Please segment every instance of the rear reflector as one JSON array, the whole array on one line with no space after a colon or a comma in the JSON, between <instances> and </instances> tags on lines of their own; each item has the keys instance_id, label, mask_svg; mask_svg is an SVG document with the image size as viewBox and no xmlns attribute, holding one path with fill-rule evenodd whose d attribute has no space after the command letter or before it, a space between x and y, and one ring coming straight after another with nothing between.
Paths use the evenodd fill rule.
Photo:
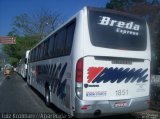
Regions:
<instances>
[{"instance_id":1,"label":"rear reflector","mask_svg":"<svg viewBox=\"0 0 160 119\"><path fill-rule=\"evenodd\" d=\"M87 110L90 105L85 105L81 107L81 110Z\"/></svg>"}]
</instances>

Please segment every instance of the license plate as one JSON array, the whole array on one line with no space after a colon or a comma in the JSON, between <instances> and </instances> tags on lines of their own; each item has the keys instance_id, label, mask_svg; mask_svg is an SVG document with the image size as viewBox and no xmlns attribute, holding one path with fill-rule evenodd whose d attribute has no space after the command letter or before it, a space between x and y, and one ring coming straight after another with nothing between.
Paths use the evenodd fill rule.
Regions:
<instances>
[{"instance_id":1,"label":"license plate","mask_svg":"<svg viewBox=\"0 0 160 119\"><path fill-rule=\"evenodd\" d=\"M125 102L116 102L115 105L115 107L126 107L127 105L127 103Z\"/></svg>"}]
</instances>

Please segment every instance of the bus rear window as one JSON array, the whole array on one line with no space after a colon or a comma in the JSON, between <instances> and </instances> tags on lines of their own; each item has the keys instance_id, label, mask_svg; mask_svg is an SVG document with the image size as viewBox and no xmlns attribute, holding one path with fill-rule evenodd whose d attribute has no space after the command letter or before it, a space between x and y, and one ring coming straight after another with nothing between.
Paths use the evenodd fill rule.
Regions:
<instances>
[{"instance_id":1,"label":"bus rear window","mask_svg":"<svg viewBox=\"0 0 160 119\"><path fill-rule=\"evenodd\" d=\"M97 11L89 10L88 15L89 30L91 41L94 46L109 48L117 49L130 50L142 51L146 49L147 40L146 39L146 24L145 20L135 17L113 13L102 11Z\"/></svg>"}]
</instances>

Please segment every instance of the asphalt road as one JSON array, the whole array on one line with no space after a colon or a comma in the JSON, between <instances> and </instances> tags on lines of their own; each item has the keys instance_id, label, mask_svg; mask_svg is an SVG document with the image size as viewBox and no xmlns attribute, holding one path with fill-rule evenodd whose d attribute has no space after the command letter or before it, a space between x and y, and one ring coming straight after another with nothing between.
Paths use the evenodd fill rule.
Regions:
<instances>
[{"instance_id":1,"label":"asphalt road","mask_svg":"<svg viewBox=\"0 0 160 119\"><path fill-rule=\"evenodd\" d=\"M34 90L30 88L27 84L20 76L16 74L12 74L11 76L2 76L0 83L0 112L3 113L43 113L53 113L53 110L49 108L46 107L42 99L38 96Z\"/></svg>"},{"instance_id":2,"label":"asphalt road","mask_svg":"<svg viewBox=\"0 0 160 119\"><path fill-rule=\"evenodd\" d=\"M0 118L24 118L24 115L22 114L31 114L26 116L28 117L26 118L35 118L39 119L52 118L58 118L60 117L65 118L69 116L52 105L52 107L50 108L46 107L45 103L44 102L44 98L35 90L27 85L27 84L17 73L13 73L9 76L5 76L2 72L0 75ZM100 118L103 119L137 119L135 116L131 115L123 115L119 116L112 116Z\"/></svg>"}]
</instances>

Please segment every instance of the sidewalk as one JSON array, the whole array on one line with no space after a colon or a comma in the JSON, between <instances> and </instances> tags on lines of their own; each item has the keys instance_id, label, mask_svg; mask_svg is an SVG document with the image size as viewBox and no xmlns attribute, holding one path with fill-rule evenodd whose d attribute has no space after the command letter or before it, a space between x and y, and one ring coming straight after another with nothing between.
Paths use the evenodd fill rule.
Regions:
<instances>
[{"instance_id":1,"label":"sidewalk","mask_svg":"<svg viewBox=\"0 0 160 119\"><path fill-rule=\"evenodd\" d=\"M137 119L160 119L160 112L159 111L151 110L153 109L148 109L148 110L140 112L133 113L134 117L135 115Z\"/></svg>"}]
</instances>

